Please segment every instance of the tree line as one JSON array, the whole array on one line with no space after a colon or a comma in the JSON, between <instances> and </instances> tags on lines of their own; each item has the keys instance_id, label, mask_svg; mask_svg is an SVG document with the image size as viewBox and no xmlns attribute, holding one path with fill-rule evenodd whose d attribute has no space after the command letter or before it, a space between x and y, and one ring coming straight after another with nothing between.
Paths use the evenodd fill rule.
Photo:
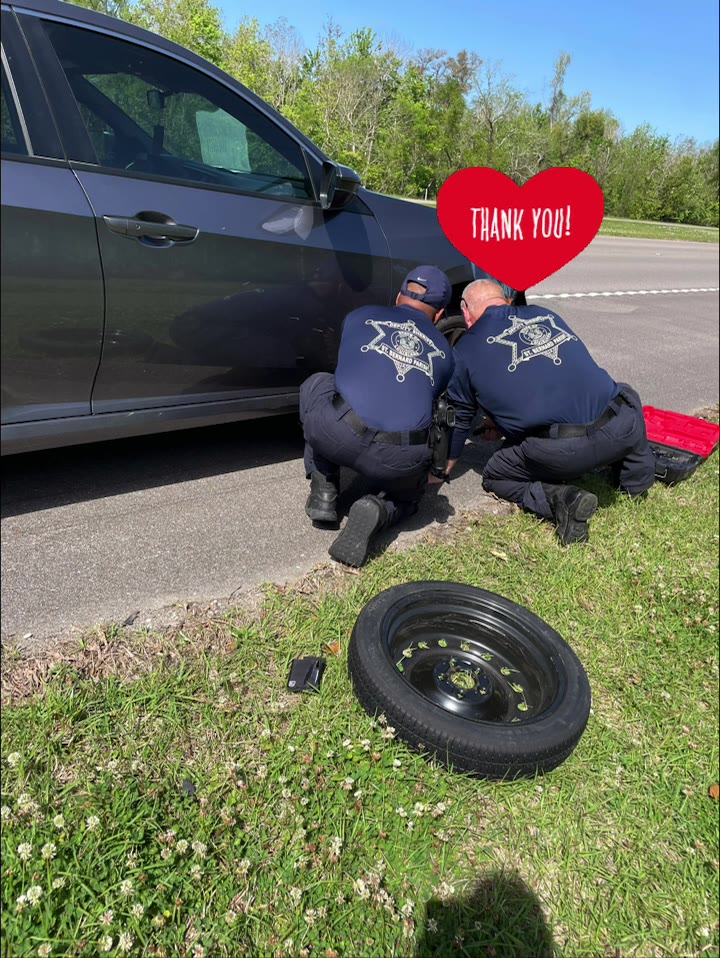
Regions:
<instances>
[{"instance_id":1,"label":"tree line","mask_svg":"<svg viewBox=\"0 0 720 958\"><path fill-rule=\"evenodd\" d=\"M295 28L283 18L269 27L247 16L232 33L224 27L222 12L208 0L77 0L81 5L125 19L177 42L216 64L276 108L336 161L356 169L369 189L408 197L434 199L444 180L460 168L485 165L505 173L520 185L544 169L570 165L590 173L603 188L607 216L719 226L719 143L699 144L691 138L672 141L647 124L627 133L610 110L593 108L590 92L570 97L564 89L572 55L559 54L545 101L535 103L514 87L499 63L485 61L478 53L462 50L453 56L440 49L407 53L382 41L369 27L346 34L329 21L315 46L306 49Z\"/></svg>"}]
</instances>

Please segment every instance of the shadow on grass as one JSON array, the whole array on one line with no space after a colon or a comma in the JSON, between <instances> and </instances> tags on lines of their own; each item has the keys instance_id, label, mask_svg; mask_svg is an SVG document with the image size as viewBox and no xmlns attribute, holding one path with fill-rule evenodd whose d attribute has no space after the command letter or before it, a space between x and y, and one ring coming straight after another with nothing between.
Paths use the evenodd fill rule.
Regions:
<instances>
[{"instance_id":1,"label":"shadow on grass","mask_svg":"<svg viewBox=\"0 0 720 958\"><path fill-rule=\"evenodd\" d=\"M475 958L551 958L556 954L551 933L545 920L538 898L516 872L494 871L477 880L465 896L442 901L434 898L427 901L425 925L417 931L415 958L454 958L459 954Z\"/></svg>"}]
</instances>

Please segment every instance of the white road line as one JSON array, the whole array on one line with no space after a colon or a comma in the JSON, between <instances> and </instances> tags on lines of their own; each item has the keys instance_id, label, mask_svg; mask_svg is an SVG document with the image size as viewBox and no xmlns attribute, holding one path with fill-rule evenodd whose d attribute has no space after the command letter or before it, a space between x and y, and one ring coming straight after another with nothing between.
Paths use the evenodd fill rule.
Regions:
<instances>
[{"instance_id":1,"label":"white road line","mask_svg":"<svg viewBox=\"0 0 720 958\"><path fill-rule=\"evenodd\" d=\"M626 296L668 294L707 293L720 292L720 288L696 288L676 289L667 289L639 290L628 291L598 292L558 293L549 293L536 295L530 294L531 300L554 299L560 299L592 297Z\"/></svg>"}]
</instances>

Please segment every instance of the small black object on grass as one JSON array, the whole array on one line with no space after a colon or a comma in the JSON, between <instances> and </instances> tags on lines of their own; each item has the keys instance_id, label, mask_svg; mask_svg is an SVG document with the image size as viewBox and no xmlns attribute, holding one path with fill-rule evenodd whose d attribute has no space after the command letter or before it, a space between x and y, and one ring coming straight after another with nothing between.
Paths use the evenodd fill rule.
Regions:
<instances>
[{"instance_id":1,"label":"small black object on grass","mask_svg":"<svg viewBox=\"0 0 720 958\"><path fill-rule=\"evenodd\" d=\"M287 686L290 692L302 692L306 691L319 692L323 674L326 667L326 659L317 657L305 657L294 660L291 664L291 668Z\"/></svg>"}]
</instances>

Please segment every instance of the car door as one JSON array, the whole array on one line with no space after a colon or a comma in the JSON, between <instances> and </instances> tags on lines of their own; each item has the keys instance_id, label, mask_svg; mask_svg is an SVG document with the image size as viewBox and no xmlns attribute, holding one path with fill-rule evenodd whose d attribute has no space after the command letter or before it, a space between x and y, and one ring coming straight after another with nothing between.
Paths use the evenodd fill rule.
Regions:
<instances>
[{"instance_id":1,"label":"car door","mask_svg":"<svg viewBox=\"0 0 720 958\"><path fill-rule=\"evenodd\" d=\"M386 239L370 212L359 201L353 209L321 211L304 147L287 129L234 88L180 57L126 36L111 35L88 26L24 15L19 17L36 57L56 115L68 116L72 104L77 121L60 129L76 175L95 212L105 282L106 324L102 358L91 401L94 414L239 399L251 410L271 409L277 397L296 393L299 383L314 371L333 367L342 318L350 309L372 302L389 301L390 263Z\"/></svg>"},{"instance_id":2,"label":"car door","mask_svg":"<svg viewBox=\"0 0 720 958\"><path fill-rule=\"evenodd\" d=\"M90 415L91 391L100 360L103 326L103 283L94 217L89 202L65 159L49 110L12 12L2 10L2 223L3 237L1 257L2 339L2 420L4 435L24 429L21 425Z\"/></svg>"}]
</instances>

